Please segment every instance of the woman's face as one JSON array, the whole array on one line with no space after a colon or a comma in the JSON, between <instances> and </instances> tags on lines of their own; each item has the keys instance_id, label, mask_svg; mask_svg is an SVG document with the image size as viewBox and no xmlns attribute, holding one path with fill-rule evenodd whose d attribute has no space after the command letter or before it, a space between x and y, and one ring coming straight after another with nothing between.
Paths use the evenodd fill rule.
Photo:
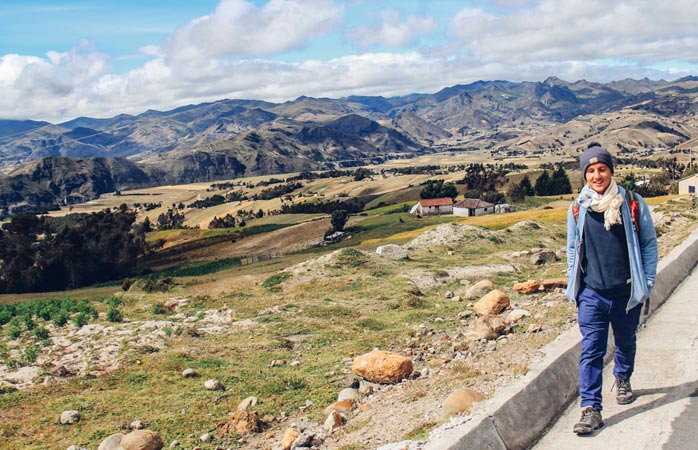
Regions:
<instances>
[{"instance_id":1,"label":"woman's face","mask_svg":"<svg viewBox=\"0 0 698 450\"><path fill-rule=\"evenodd\" d=\"M608 187L612 179L612 173L609 167L604 163L599 162L591 165L587 168L585 175L585 179L591 189L599 194L603 194Z\"/></svg>"}]
</instances>

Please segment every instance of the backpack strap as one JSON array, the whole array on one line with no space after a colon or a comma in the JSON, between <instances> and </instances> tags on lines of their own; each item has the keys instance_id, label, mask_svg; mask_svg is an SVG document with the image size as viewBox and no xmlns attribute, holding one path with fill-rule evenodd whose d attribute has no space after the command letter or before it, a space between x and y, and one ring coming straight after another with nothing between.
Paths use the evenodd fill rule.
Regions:
<instances>
[{"instance_id":1,"label":"backpack strap","mask_svg":"<svg viewBox=\"0 0 698 450\"><path fill-rule=\"evenodd\" d=\"M626 188L626 200L629 206L630 213L633 224L633 228L636 235L639 231L639 203L635 196L634 192ZM643 315L647 316L649 314L650 304L650 297L645 300Z\"/></svg>"}]
</instances>

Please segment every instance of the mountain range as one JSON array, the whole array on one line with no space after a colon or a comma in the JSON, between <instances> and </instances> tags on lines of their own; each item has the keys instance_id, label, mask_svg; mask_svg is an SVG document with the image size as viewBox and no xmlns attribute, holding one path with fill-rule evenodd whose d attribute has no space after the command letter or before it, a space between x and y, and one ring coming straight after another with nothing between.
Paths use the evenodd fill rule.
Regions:
<instances>
[{"instance_id":1,"label":"mountain range","mask_svg":"<svg viewBox=\"0 0 698 450\"><path fill-rule=\"evenodd\" d=\"M489 150L493 158L554 152L572 157L590 140L602 141L610 150L630 156L646 157L656 150L680 149L692 146L698 136L698 77L686 77L671 81L642 79L597 83L582 80L571 83L552 77L540 82L481 81L448 87L434 94L411 94L397 97L351 96L338 99L302 97L281 104L255 100L226 100L186 106L164 112L151 110L135 116L122 114L111 118L81 117L58 124L36 121L0 120L0 209L15 210L90 200L106 192L157 185L219 180L247 176L356 166L444 150Z\"/></svg>"}]
</instances>

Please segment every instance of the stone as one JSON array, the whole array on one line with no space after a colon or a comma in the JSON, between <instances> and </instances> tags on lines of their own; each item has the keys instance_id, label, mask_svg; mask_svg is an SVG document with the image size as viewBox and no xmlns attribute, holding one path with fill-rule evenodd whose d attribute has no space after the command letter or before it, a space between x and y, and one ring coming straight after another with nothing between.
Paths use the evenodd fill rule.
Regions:
<instances>
[{"instance_id":1,"label":"stone","mask_svg":"<svg viewBox=\"0 0 698 450\"><path fill-rule=\"evenodd\" d=\"M452 299L454 296L455 295L453 291L449 290L448 289L445 293L445 298L448 299Z\"/></svg>"},{"instance_id":2,"label":"stone","mask_svg":"<svg viewBox=\"0 0 698 450\"><path fill-rule=\"evenodd\" d=\"M340 427L343 423L343 418L341 414L336 411L331 411L324 423L323 427L328 433L332 433L335 428Z\"/></svg>"},{"instance_id":3,"label":"stone","mask_svg":"<svg viewBox=\"0 0 698 450\"><path fill-rule=\"evenodd\" d=\"M337 401L346 400L351 400L357 402L360 400L360 394L358 389L348 388L344 388L338 395Z\"/></svg>"},{"instance_id":4,"label":"stone","mask_svg":"<svg viewBox=\"0 0 698 450\"><path fill-rule=\"evenodd\" d=\"M218 428L225 434L234 434L243 435L258 432L262 429L262 424L257 413L253 411L239 411L229 414L227 421L218 425Z\"/></svg>"},{"instance_id":5,"label":"stone","mask_svg":"<svg viewBox=\"0 0 698 450\"><path fill-rule=\"evenodd\" d=\"M473 305L473 311L480 316L486 316L499 313L505 309L510 305L509 297L503 292L497 289L495 289L487 294Z\"/></svg>"},{"instance_id":6,"label":"stone","mask_svg":"<svg viewBox=\"0 0 698 450\"><path fill-rule=\"evenodd\" d=\"M518 308L509 312L505 318L504 321L509 324L516 324L520 320L525 317L529 316L531 314L527 310Z\"/></svg>"},{"instance_id":7,"label":"stone","mask_svg":"<svg viewBox=\"0 0 698 450\"><path fill-rule=\"evenodd\" d=\"M66 425L72 425L78 423L81 419L81 415L79 411L75 410L66 410L61 413L60 419L60 423Z\"/></svg>"},{"instance_id":8,"label":"stone","mask_svg":"<svg viewBox=\"0 0 698 450\"><path fill-rule=\"evenodd\" d=\"M173 440L169 446L169 448L175 448L180 446L181 444L181 442L177 440Z\"/></svg>"},{"instance_id":9,"label":"stone","mask_svg":"<svg viewBox=\"0 0 698 450\"><path fill-rule=\"evenodd\" d=\"M469 326L468 330L465 333L465 338L471 341L490 340L498 338L498 333L492 330L484 321L485 320L480 319L472 322Z\"/></svg>"},{"instance_id":10,"label":"stone","mask_svg":"<svg viewBox=\"0 0 698 450\"><path fill-rule=\"evenodd\" d=\"M542 265L552 261L556 261L557 259L555 252L548 250L544 250L533 254L530 258L530 263L534 265Z\"/></svg>"},{"instance_id":11,"label":"stone","mask_svg":"<svg viewBox=\"0 0 698 450\"><path fill-rule=\"evenodd\" d=\"M120 445L121 441L125 435L121 433L117 433L109 436L102 441L99 446L97 450L120 450L122 449Z\"/></svg>"},{"instance_id":12,"label":"stone","mask_svg":"<svg viewBox=\"0 0 698 450\"><path fill-rule=\"evenodd\" d=\"M300 433L296 426L291 427L287 428L281 441L281 448L284 450L290 450L295 440L299 437Z\"/></svg>"},{"instance_id":13,"label":"stone","mask_svg":"<svg viewBox=\"0 0 698 450\"><path fill-rule=\"evenodd\" d=\"M465 298L469 300L474 300L479 298L485 295L495 288L492 282L488 280L482 280L472 286L466 291Z\"/></svg>"},{"instance_id":14,"label":"stone","mask_svg":"<svg viewBox=\"0 0 698 450\"><path fill-rule=\"evenodd\" d=\"M89 450L85 448L76 445L72 445L68 447L67 450Z\"/></svg>"},{"instance_id":15,"label":"stone","mask_svg":"<svg viewBox=\"0 0 698 450\"><path fill-rule=\"evenodd\" d=\"M468 411L472 408L473 404L484 399L484 396L478 392L472 389L455 389L445 400L443 406L444 413L447 417L453 415Z\"/></svg>"},{"instance_id":16,"label":"stone","mask_svg":"<svg viewBox=\"0 0 698 450\"><path fill-rule=\"evenodd\" d=\"M493 315L490 315L483 318L484 323L498 336L504 333L506 329L506 325L505 321L501 318Z\"/></svg>"},{"instance_id":17,"label":"stone","mask_svg":"<svg viewBox=\"0 0 698 450\"><path fill-rule=\"evenodd\" d=\"M182 371L182 376L186 378L190 378L197 377L198 375L196 371L192 368L187 368Z\"/></svg>"},{"instance_id":18,"label":"stone","mask_svg":"<svg viewBox=\"0 0 698 450\"><path fill-rule=\"evenodd\" d=\"M123 450L159 450L163 448L164 443L160 437L155 433L149 430L135 430L125 435L121 440L120 445Z\"/></svg>"},{"instance_id":19,"label":"stone","mask_svg":"<svg viewBox=\"0 0 698 450\"><path fill-rule=\"evenodd\" d=\"M344 399L338 401L331 405L327 407L324 411L325 414L330 414L333 410L341 414L346 416L352 411L354 407L356 402L353 400L348 399Z\"/></svg>"},{"instance_id":20,"label":"stone","mask_svg":"<svg viewBox=\"0 0 698 450\"><path fill-rule=\"evenodd\" d=\"M135 420L131 422L130 427L132 429L138 430L146 428L146 424L140 420Z\"/></svg>"},{"instance_id":21,"label":"stone","mask_svg":"<svg viewBox=\"0 0 698 450\"><path fill-rule=\"evenodd\" d=\"M258 398L254 396L250 396L240 402L237 407L237 411L245 411L255 406L258 402Z\"/></svg>"},{"instance_id":22,"label":"stone","mask_svg":"<svg viewBox=\"0 0 698 450\"><path fill-rule=\"evenodd\" d=\"M212 441L213 438L211 434L209 433L205 433L201 435L199 439L202 442L208 442Z\"/></svg>"},{"instance_id":23,"label":"stone","mask_svg":"<svg viewBox=\"0 0 698 450\"><path fill-rule=\"evenodd\" d=\"M370 352L355 358L352 364L352 370L354 374L371 382L382 383L397 383L404 379L409 377L413 369L413 364L411 359L400 354L384 351L374 350Z\"/></svg>"},{"instance_id":24,"label":"stone","mask_svg":"<svg viewBox=\"0 0 698 450\"><path fill-rule=\"evenodd\" d=\"M542 281L543 290L548 291L557 288L566 289L568 282L567 278L558 278L556 279L547 279Z\"/></svg>"},{"instance_id":25,"label":"stone","mask_svg":"<svg viewBox=\"0 0 698 450\"><path fill-rule=\"evenodd\" d=\"M517 283L513 286L513 291L524 294L531 294L535 293L539 291L541 287L541 283L536 280L529 280L529 281Z\"/></svg>"},{"instance_id":26,"label":"stone","mask_svg":"<svg viewBox=\"0 0 698 450\"><path fill-rule=\"evenodd\" d=\"M215 379L209 379L204 382L204 387L209 390L221 390L222 386L219 380Z\"/></svg>"},{"instance_id":27,"label":"stone","mask_svg":"<svg viewBox=\"0 0 698 450\"><path fill-rule=\"evenodd\" d=\"M392 244L377 247L376 252L379 255L386 258L394 260L400 260L407 259L408 255L405 249L398 245Z\"/></svg>"}]
</instances>

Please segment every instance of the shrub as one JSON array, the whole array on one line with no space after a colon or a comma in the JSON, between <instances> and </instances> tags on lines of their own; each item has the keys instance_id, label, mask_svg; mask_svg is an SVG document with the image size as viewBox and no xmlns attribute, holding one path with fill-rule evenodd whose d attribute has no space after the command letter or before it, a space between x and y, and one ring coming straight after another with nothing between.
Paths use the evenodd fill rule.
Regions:
<instances>
[{"instance_id":1,"label":"shrub","mask_svg":"<svg viewBox=\"0 0 698 450\"><path fill-rule=\"evenodd\" d=\"M158 303L156 303L152 305L152 314L157 315L166 313L165 312L165 308L162 304Z\"/></svg>"},{"instance_id":2,"label":"shrub","mask_svg":"<svg viewBox=\"0 0 698 450\"><path fill-rule=\"evenodd\" d=\"M34 363L38 357L41 353L41 350L35 346L31 345L26 347L24 353L20 358L19 363L23 365L28 365Z\"/></svg>"},{"instance_id":3,"label":"shrub","mask_svg":"<svg viewBox=\"0 0 698 450\"><path fill-rule=\"evenodd\" d=\"M83 312L79 312L72 317L71 320L74 324L76 327L80 328L88 323L89 319L89 317L87 313Z\"/></svg>"},{"instance_id":4,"label":"shrub","mask_svg":"<svg viewBox=\"0 0 698 450\"><path fill-rule=\"evenodd\" d=\"M267 278L261 285L267 289L273 289L278 288L279 283L280 284L287 279L291 278L291 274L287 272L280 272Z\"/></svg>"},{"instance_id":5,"label":"shrub","mask_svg":"<svg viewBox=\"0 0 698 450\"><path fill-rule=\"evenodd\" d=\"M112 308L117 308L121 305L123 304L123 300L120 298L115 296L111 296L107 301L107 305L111 307Z\"/></svg>"},{"instance_id":6,"label":"shrub","mask_svg":"<svg viewBox=\"0 0 698 450\"><path fill-rule=\"evenodd\" d=\"M21 330L18 326L12 325L7 329L7 335L10 339L14 339L18 338L21 334Z\"/></svg>"},{"instance_id":7,"label":"shrub","mask_svg":"<svg viewBox=\"0 0 698 450\"><path fill-rule=\"evenodd\" d=\"M43 340L48 338L49 336L49 332L46 328L40 327L34 329L33 333L36 338L40 340Z\"/></svg>"},{"instance_id":8,"label":"shrub","mask_svg":"<svg viewBox=\"0 0 698 450\"><path fill-rule=\"evenodd\" d=\"M121 311L117 308L113 307L107 311L106 317L109 322L118 323L122 322L123 320L123 315Z\"/></svg>"},{"instance_id":9,"label":"shrub","mask_svg":"<svg viewBox=\"0 0 698 450\"><path fill-rule=\"evenodd\" d=\"M52 316L52 323L57 327L61 327L65 325L68 321L69 319L69 315L66 311L60 310L61 311L56 311Z\"/></svg>"}]
</instances>

